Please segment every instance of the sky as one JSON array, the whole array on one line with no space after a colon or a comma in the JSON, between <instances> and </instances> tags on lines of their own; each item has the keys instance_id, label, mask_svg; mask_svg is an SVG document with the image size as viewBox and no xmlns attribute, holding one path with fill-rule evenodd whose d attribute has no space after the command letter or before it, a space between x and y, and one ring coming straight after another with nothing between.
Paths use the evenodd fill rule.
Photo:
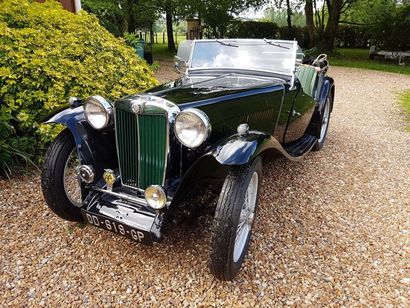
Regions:
<instances>
[{"instance_id":1,"label":"sky","mask_svg":"<svg viewBox=\"0 0 410 308\"><path fill-rule=\"evenodd\" d=\"M262 18L264 15L264 10L265 10L267 6L262 6L262 7L258 9L254 9L252 8L245 11L240 14L239 13L239 17L244 18L248 18L255 19Z\"/></svg>"}]
</instances>

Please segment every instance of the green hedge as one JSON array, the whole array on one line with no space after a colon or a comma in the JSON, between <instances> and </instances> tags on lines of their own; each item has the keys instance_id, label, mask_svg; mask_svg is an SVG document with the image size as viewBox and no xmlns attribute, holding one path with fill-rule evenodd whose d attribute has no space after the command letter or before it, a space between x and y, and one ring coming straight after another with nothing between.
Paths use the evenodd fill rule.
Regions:
<instances>
[{"instance_id":1,"label":"green hedge","mask_svg":"<svg viewBox=\"0 0 410 308\"><path fill-rule=\"evenodd\" d=\"M266 22L246 21L235 20L228 26L227 30L226 37L231 38L261 38L272 39L279 38L279 27L274 23L270 22Z\"/></svg>"},{"instance_id":2,"label":"green hedge","mask_svg":"<svg viewBox=\"0 0 410 308\"><path fill-rule=\"evenodd\" d=\"M340 24L336 38L336 46L346 48L369 48L372 44L387 50L410 50L410 6L399 9L393 20L388 19L373 25L366 26L346 25ZM274 22L263 22L234 20L228 27L225 36L228 38L265 38L284 39L291 40L296 39L302 47L307 47L308 43L308 35L305 27L300 27L278 27Z\"/></svg>"},{"instance_id":3,"label":"green hedge","mask_svg":"<svg viewBox=\"0 0 410 308\"><path fill-rule=\"evenodd\" d=\"M343 25L339 25L338 30L338 34L336 39L336 43L338 47L347 48L369 48L370 44L374 44L374 39L371 30L367 27L361 26Z\"/></svg>"},{"instance_id":4,"label":"green hedge","mask_svg":"<svg viewBox=\"0 0 410 308\"><path fill-rule=\"evenodd\" d=\"M46 143L52 139L59 129L40 124L41 118L60 106L66 103L69 96L86 97L93 94L100 94L113 100L126 94L138 92L156 84L153 74L147 64L137 56L133 50L125 44L123 40L116 38L101 26L96 18L84 12L73 14L63 9L57 1L48 1L43 4L27 0L3 0L0 7L0 133L0 170L22 161L17 153L31 153L27 157L34 158L41 156Z\"/></svg>"}]
</instances>

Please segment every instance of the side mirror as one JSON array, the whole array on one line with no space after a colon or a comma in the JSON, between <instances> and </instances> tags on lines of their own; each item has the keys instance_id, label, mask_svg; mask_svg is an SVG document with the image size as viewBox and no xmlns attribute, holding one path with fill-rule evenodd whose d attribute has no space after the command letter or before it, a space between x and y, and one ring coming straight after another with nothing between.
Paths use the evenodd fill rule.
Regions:
<instances>
[{"instance_id":1,"label":"side mirror","mask_svg":"<svg viewBox=\"0 0 410 308\"><path fill-rule=\"evenodd\" d=\"M174 68L176 72L182 74L180 73L185 73L187 68L187 63L177 56L175 56L174 59Z\"/></svg>"}]
</instances>

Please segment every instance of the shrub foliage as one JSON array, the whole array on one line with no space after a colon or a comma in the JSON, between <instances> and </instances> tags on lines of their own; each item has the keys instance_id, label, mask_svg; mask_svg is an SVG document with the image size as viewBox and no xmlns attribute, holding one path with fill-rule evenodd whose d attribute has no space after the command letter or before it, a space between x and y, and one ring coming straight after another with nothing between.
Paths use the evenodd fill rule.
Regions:
<instances>
[{"instance_id":1,"label":"shrub foliage","mask_svg":"<svg viewBox=\"0 0 410 308\"><path fill-rule=\"evenodd\" d=\"M73 14L63 9L57 1L47 1L43 4L27 0L2 0L0 8L0 111L2 124L0 128L1 143L0 144L1 170L5 163L11 163L16 157L4 144L13 146L14 151L31 153L31 157L40 154L45 144L56 132L56 128L40 125L41 118L66 103L69 96L86 97L93 94L99 94L114 100L124 95L140 91L157 84L148 65L136 55L134 51L121 40L116 38L101 26L96 18L84 12Z\"/></svg>"}]
</instances>

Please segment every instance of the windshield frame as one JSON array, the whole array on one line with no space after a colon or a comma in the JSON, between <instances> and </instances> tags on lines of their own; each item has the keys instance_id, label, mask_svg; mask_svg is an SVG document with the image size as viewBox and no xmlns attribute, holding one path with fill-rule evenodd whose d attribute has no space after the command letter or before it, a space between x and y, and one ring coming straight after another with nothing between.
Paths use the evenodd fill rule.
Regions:
<instances>
[{"instance_id":1,"label":"windshield frame","mask_svg":"<svg viewBox=\"0 0 410 308\"><path fill-rule=\"evenodd\" d=\"M277 75L288 76L293 79L296 70L297 64L297 58L298 46L297 41L281 40L249 39L203 39L201 40L194 40L192 43L191 53L187 65L187 69L188 73L210 71L232 70L245 71L250 71L259 72ZM196 68L192 67L192 61L196 46L198 43L209 42L219 42L217 41L229 44L229 43L233 44L243 42L255 42L269 44L270 42L276 44L287 44L291 43L292 61L293 65L293 69L289 71L289 73L282 71L275 70L274 68L270 69L249 68L243 67L202 67Z\"/></svg>"}]
</instances>

